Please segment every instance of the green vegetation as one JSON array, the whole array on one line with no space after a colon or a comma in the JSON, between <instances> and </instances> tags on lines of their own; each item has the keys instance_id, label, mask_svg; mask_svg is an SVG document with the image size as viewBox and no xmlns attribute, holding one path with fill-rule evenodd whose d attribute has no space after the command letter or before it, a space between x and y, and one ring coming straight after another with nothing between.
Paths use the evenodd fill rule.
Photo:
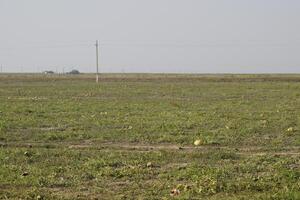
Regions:
<instances>
[{"instance_id":1,"label":"green vegetation","mask_svg":"<svg viewBox=\"0 0 300 200\"><path fill-rule=\"evenodd\" d=\"M99 86L95 83L92 75L65 76L27 75L8 75L0 75L0 199L300 199L300 75L142 75L138 74L120 75L103 75ZM180 192L172 196L171 191L175 189ZM199 140L199 145L194 145L195 140Z\"/></svg>"}]
</instances>

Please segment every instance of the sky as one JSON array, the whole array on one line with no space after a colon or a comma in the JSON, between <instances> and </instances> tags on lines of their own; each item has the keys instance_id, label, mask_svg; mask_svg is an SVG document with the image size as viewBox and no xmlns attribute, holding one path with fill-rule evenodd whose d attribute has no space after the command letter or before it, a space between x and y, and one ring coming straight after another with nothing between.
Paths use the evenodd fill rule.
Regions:
<instances>
[{"instance_id":1,"label":"sky","mask_svg":"<svg viewBox=\"0 0 300 200\"><path fill-rule=\"evenodd\" d=\"M46 70L61 72L77 69L83 72L95 72L95 41L100 40L100 72L147 73L300 73L300 0L294 0L42 0L0 0L0 64L3 72L40 72Z\"/></svg>"}]
</instances>

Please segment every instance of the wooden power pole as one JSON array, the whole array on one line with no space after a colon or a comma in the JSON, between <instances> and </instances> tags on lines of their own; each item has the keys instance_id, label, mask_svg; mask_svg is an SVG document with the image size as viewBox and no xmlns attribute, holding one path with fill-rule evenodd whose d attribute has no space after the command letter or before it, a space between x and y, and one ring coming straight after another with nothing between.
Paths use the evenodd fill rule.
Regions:
<instances>
[{"instance_id":1,"label":"wooden power pole","mask_svg":"<svg viewBox=\"0 0 300 200\"><path fill-rule=\"evenodd\" d=\"M96 46L96 83L100 82L99 81L99 43L97 39L95 46Z\"/></svg>"}]
</instances>

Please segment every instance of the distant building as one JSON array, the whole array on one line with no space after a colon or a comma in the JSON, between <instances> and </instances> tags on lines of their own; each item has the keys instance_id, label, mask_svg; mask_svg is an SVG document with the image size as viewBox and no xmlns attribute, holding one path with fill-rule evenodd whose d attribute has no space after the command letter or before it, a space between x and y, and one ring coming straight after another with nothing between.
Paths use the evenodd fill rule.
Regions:
<instances>
[{"instance_id":1,"label":"distant building","mask_svg":"<svg viewBox=\"0 0 300 200\"><path fill-rule=\"evenodd\" d=\"M71 74L76 75L81 73L77 70L73 70L69 72L67 72L67 74Z\"/></svg>"},{"instance_id":2,"label":"distant building","mask_svg":"<svg viewBox=\"0 0 300 200\"><path fill-rule=\"evenodd\" d=\"M54 72L52 71L44 71L43 74L54 74Z\"/></svg>"}]
</instances>

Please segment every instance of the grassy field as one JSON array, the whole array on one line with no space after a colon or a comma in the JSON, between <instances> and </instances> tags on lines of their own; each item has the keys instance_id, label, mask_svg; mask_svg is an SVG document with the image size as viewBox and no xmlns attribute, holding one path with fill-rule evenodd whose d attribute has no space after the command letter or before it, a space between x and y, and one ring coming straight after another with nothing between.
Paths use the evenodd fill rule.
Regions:
<instances>
[{"instance_id":1,"label":"grassy field","mask_svg":"<svg viewBox=\"0 0 300 200\"><path fill-rule=\"evenodd\" d=\"M0 199L222 199L300 199L300 75L143 75L139 74L119 75L104 75L98 85L94 81L94 77L90 75L68 76L16 75L0 75ZM198 140L199 146L193 145Z\"/></svg>"}]
</instances>

